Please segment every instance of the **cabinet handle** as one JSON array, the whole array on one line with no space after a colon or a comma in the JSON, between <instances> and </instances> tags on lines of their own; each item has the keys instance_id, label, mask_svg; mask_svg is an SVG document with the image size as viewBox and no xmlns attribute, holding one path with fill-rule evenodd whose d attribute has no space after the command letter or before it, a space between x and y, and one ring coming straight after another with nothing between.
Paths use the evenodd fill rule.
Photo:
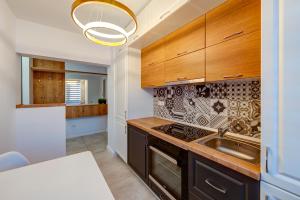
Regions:
<instances>
[{"instance_id":1,"label":"cabinet handle","mask_svg":"<svg viewBox=\"0 0 300 200\"><path fill-rule=\"evenodd\" d=\"M231 75L225 76L222 78L228 79L235 78L239 78L243 77L243 74L237 74L235 75Z\"/></svg>"},{"instance_id":2,"label":"cabinet handle","mask_svg":"<svg viewBox=\"0 0 300 200\"><path fill-rule=\"evenodd\" d=\"M186 51L180 53L178 53L177 56L179 56L189 53Z\"/></svg>"},{"instance_id":3,"label":"cabinet handle","mask_svg":"<svg viewBox=\"0 0 300 200\"><path fill-rule=\"evenodd\" d=\"M208 180L210 179L206 179L205 182L207 184L214 189L218 191L223 194L226 194L227 191L225 189L221 188L218 187L213 184Z\"/></svg>"},{"instance_id":4,"label":"cabinet handle","mask_svg":"<svg viewBox=\"0 0 300 200\"><path fill-rule=\"evenodd\" d=\"M188 80L188 78L186 77L180 77L176 79L179 81Z\"/></svg>"},{"instance_id":5,"label":"cabinet handle","mask_svg":"<svg viewBox=\"0 0 300 200\"><path fill-rule=\"evenodd\" d=\"M235 36L242 34L244 31L238 31L240 32L236 32L228 36L225 36L224 39L225 40L229 39Z\"/></svg>"},{"instance_id":6,"label":"cabinet handle","mask_svg":"<svg viewBox=\"0 0 300 200\"><path fill-rule=\"evenodd\" d=\"M269 147L266 147L266 153L265 157L266 155L265 160L265 169L266 173L269 173L268 159L269 155Z\"/></svg>"},{"instance_id":7,"label":"cabinet handle","mask_svg":"<svg viewBox=\"0 0 300 200\"><path fill-rule=\"evenodd\" d=\"M167 11L160 16L160 19L162 19L168 14L172 11L169 10Z\"/></svg>"}]
</instances>

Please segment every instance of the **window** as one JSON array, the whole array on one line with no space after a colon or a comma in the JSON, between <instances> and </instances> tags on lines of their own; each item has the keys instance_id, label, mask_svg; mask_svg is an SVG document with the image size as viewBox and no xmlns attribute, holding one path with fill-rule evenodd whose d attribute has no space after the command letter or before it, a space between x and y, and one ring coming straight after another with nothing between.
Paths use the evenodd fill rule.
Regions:
<instances>
[{"instance_id":1,"label":"window","mask_svg":"<svg viewBox=\"0 0 300 200\"><path fill-rule=\"evenodd\" d=\"M88 102L88 98L87 91L88 82L87 80L73 79L70 79L66 80L66 104L84 104Z\"/></svg>"}]
</instances>

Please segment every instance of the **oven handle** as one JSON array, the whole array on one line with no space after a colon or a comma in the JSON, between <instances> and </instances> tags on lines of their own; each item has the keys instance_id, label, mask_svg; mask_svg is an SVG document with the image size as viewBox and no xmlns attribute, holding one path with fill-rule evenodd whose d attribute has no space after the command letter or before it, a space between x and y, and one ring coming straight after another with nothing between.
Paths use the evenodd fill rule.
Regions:
<instances>
[{"instance_id":1,"label":"oven handle","mask_svg":"<svg viewBox=\"0 0 300 200\"><path fill-rule=\"evenodd\" d=\"M149 146L150 150L151 150L163 157L169 161L176 165L178 165L178 164L177 160L176 160L163 152L156 148L152 146Z\"/></svg>"}]
</instances>

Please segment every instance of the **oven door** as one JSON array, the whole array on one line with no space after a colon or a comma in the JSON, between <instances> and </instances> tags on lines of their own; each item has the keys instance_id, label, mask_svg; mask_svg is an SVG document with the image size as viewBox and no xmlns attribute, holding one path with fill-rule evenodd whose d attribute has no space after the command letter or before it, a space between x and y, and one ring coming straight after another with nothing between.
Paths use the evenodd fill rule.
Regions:
<instances>
[{"instance_id":1,"label":"oven door","mask_svg":"<svg viewBox=\"0 0 300 200\"><path fill-rule=\"evenodd\" d=\"M164 192L167 197L172 200L177 200L181 199L181 186L182 182L181 177L182 169L179 165L177 161L177 160L163 152L157 148L153 146L149 146L149 180L154 184L163 192Z\"/></svg>"}]
</instances>

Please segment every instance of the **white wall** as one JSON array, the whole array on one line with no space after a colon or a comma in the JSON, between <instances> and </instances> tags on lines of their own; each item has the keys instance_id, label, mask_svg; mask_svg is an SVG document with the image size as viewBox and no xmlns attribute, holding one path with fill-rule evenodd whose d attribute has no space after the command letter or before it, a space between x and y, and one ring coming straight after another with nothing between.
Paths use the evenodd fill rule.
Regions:
<instances>
[{"instance_id":1,"label":"white wall","mask_svg":"<svg viewBox=\"0 0 300 200\"><path fill-rule=\"evenodd\" d=\"M59 157L65 156L66 152L66 129L65 110L65 106L59 107L33 108L27 108L17 109L16 114L16 149L27 157L30 161L34 163L52 159Z\"/></svg>"},{"instance_id":2,"label":"white wall","mask_svg":"<svg viewBox=\"0 0 300 200\"><path fill-rule=\"evenodd\" d=\"M15 26L16 20L13 14L7 5L6 1L1 0L0 3L0 64L0 89L1 93L0 102L0 153L15 149L15 107L17 103L20 103L20 79L21 75L20 58L15 52Z\"/></svg>"},{"instance_id":3,"label":"white wall","mask_svg":"<svg viewBox=\"0 0 300 200\"><path fill-rule=\"evenodd\" d=\"M28 57L23 57L21 58L22 72L22 104L30 104L30 71L31 73L30 66L30 58Z\"/></svg>"},{"instance_id":4,"label":"white wall","mask_svg":"<svg viewBox=\"0 0 300 200\"><path fill-rule=\"evenodd\" d=\"M107 130L107 116L101 116L97 117L92 117L73 119L68 119L66 123L66 127L67 138L72 138L99 133L106 132Z\"/></svg>"},{"instance_id":5,"label":"white wall","mask_svg":"<svg viewBox=\"0 0 300 200\"><path fill-rule=\"evenodd\" d=\"M111 54L110 52L111 48L97 45L85 39L83 35L39 24L19 19L17 19L16 48L17 52L23 54L27 55L42 56L66 60L78 61L106 65L110 65L111 61Z\"/></svg>"}]
</instances>

